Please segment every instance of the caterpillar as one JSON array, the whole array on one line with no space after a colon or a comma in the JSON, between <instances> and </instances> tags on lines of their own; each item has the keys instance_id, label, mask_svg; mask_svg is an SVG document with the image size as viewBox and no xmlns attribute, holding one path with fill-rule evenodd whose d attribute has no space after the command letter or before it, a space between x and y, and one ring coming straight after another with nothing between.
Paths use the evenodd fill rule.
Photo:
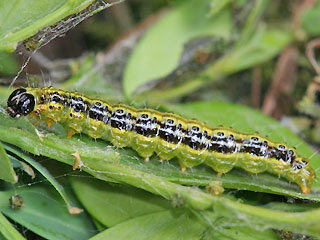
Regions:
<instances>
[{"instance_id":1,"label":"caterpillar","mask_svg":"<svg viewBox=\"0 0 320 240\"><path fill-rule=\"evenodd\" d=\"M283 177L299 186L304 194L309 193L315 176L315 172L307 159L299 156L294 148L290 148L283 143L276 143L260 135L243 133L224 127L210 127L201 122L194 120L188 120L178 115L171 113L163 113L150 109L138 109L122 104L111 105L98 99L90 99L77 92L70 92L48 87L46 88L20 88L13 91L7 100L7 111L11 117L16 118L23 116L38 117L38 120L45 120L49 128L53 122L59 122L67 131L69 139L73 134L82 132L93 138L107 138L115 147L123 147L130 146L141 156L147 160L155 153L163 160L168 160L177 157L182 170L202 164L209 166L219 174L226 173L235 167L239 167L250 173L260 173L266 171Z\"/></svg>"}]
</instances>

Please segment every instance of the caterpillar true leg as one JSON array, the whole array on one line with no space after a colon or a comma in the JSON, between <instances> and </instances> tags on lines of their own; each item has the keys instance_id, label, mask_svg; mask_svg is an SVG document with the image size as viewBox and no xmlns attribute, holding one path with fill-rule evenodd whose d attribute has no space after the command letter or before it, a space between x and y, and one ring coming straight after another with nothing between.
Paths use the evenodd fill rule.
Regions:
<instances>
[{"instance_id":1,"label":"caterpillar true leg","mask_svg":"<svg viewBox=\"0 0 320 240\"><path fill-rule=\"evenodd\" d=\"M222 172L218 172L216 175L218 178L222 176L223 173Z\"/></svg>"},{"instance_id":2,"label":"caterpillar true leg","mask_svg":"<svg viewBox=\"0 0 320 240\"><path fill-rule=\"evenodd\" d=\"M49 128L51 128L53 121L53 120L49 118L49 120L48 118L46 122L47 122L48 129Z\"/></svg>"},{"instance_id":3,"label":"caterpillar true leg","mask_svg":"<svg viewBox=\"0 0 320 240\"><path fill-rule=\"evenodd\" d=\"M67 131L67 138L70 138L68 139L73 138L71 137L75 134L75 130L71 128L70 127Z\"/></svg>"},{"instance_id":4,"label":"caterpillar true leg","mask_svg":"<svg viewBox=\"0 0 320 240\"><path fill-rule=\"evenodd\" d=\"M70 154L75 157L76 161L74 165L73 166L73 170L75 170L80 166L81 162L81 158L78 152L74 152L76 153Z\"/></svg>"},{"instance_id":5,"label":"caterpillar true leg","mask_svg":"<svg viewBox=\"0 0 320 240\"><path fill-rule=\"evenodd\" d=\"M29 118L32 119L38 115L36 112L32 112L31 114L30 112Z\"/></svg>"}]
</instances>

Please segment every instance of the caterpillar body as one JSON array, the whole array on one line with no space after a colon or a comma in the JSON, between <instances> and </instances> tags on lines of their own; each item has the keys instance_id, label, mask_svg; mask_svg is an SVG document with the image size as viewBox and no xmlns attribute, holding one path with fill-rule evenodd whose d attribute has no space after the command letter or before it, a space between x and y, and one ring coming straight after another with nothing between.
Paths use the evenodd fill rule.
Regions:
<instances>
[{"instance_id":1,"label":"caterpillar body","mask_svg":"<svg viewBox=\"0 0 320 240\"><path fill-rule=\"evenodd\" d=\"M77 92L68 92L52 88L18 88L9 96L7 104L7 111L11 117L17 118L28 115L32 117L36 117L47 122L49 127L54 122L58 122L66 128L69 137L76 133L83 132L93 138L107 138L114 146L121 147L129 146L136 150L138 154L147 159L155 153L163 160L169 160L177 156L180 165L183 170L204 163L220 174L229 172L234 167L239 167L250 173L258 173L266 171L283 177L299 186L302 192L306 194L310 192L315 173L308 160L298 155L295 149L287 147L284 143L276 143L260 135L242 133L228 128L220 127L213 128L195 120L188 120L178 115L170 113L163 113L149 109L138 109L122 104L112 105L97 99L90 99Z\"/></svg>"}]
</instances>

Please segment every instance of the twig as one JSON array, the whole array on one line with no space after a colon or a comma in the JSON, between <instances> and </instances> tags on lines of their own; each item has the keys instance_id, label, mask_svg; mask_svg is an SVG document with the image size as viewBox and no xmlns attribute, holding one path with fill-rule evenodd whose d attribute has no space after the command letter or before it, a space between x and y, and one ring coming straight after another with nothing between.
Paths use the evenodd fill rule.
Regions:
<instances>
[{"instance_id":1,"label":"twig","mask_svg":"<svg viewBox=\"0 0 320 240\"><path fill-rule=\"evenodd\" d=\"M311 41L307 44L306 50L306 54L309 60L317 74L320 76L320 68L315 58L314 53L314 49L320 47L320 38L318 38Z\"/></svg>"}]
</instances>

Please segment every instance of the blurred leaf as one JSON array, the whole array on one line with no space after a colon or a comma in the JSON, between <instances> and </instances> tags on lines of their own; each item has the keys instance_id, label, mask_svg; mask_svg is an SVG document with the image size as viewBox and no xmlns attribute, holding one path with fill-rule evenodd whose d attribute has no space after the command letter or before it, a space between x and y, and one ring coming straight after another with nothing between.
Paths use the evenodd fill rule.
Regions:
<instances>
[{"instance_id":1,"label":"blurred leaf","mask_svg":"<svg viewBox=\"0 0 320 240\"><path fill-rule=\"evenodd\" d=\"M55 191L54 189L45 184L38 184L35 186L27 186L13 189L13 190L0 192L0 211L7 216L16 222L17 222L46 239L87 239L95 234L95 229L91 222L85 214L72 215L65 209L65 204L60 197ZM25 201L25 207L19 210L13 209L9 207L8 200L13 194L19 194Z\"/></svg>"},{"instance_id":2,"label":"blurred leaf","mask_svg":"<svg viewBox=\"0 0 320 240\"><path fill-rule=\"evenodd\" d=\"M0 52L0 75L13 75L17 73L18 69L18 63L13 54L3 53Z\"/></svg>"},{"instance_id":3,"label":"blurred leaf","mask_svg":"<svg viewBox=\"0 0 320 240\"><path fill-rule=\"evenodd\" d=\"M184 211L176 212L176 215L170 211L161 211L163 212L149 214L144 216L134 218L134 219L126 221L102 232L91 239L92 240L107 239L112 240L114 239L147 240L151 239L156 240L166 240L173 239L177 240L181 239L182 240L186 239L191 240L193 239L198 240L202 235L206 228L206 227L193 216Z\"/></svg>"},{"instance_id":4,"label":"blurred leaf","mask_svg":"<svg viewBox=\"0 0 320 240\"><path fill-rule=\"evenodd\" d=\"M260 230L263 225L265 229L268 226L276 229L287 230L291 231L310 235L320 237L320 226L319 222L320 216L320 208L314 210L303 212L287 212L283 211L271 210L259 207L241 203L240 201L235 201L224 198L223 201L221 201L214 206L214 210L219 209L219 212L231 221L233 220L235 216L239 216L239 220L241 221L245 220L247 223L251 222L250 226Z\"/></svg>"},{"instance_id":5,"label":"blurred leaf","mask_svg":"<svg viewBox=\"0 0 320 240\"><path fill-rule=\"evenodd\" d=\"M0 213L0 239L13 240L19 240L24 239L22 235L16 230L6 218L3 214Z\"/></svg>"},{"instance_id":6,"label":"blurred leaf","mask_svg":"<svg viewBox=\"0 0 320 240\"><path fill-rule=\"evenodd\" d=\"M211 7L209 14L209 16L212 16L218 13L232 1L233 0L211 0L210 5L210 9Z\"/></svg>"},{"instance_id":7,"label":"blurred leaf","mask_svg":"<svg viewBox=\"0 0 320 240\"><path fill-rule=\"evenodd\" d=\"M27 164L22 161L18 160L16 157L9 155L8 155L14 169L15 168L19 168L24 171L33 179L35 178L35 174L32 168ZM7 150L9 149L8 146L6 146Z\"/></svg>"},{"instance_id":8,"label":"blurred leaf","mask_svg":"<svg viewBox=\"0 0 320 240\"><path fill-rule=\"evenodd\" d=\"M97 220L93 218L92 220L94 223L98 231L101 232L105 230L106 229L108 229L104 226L106 225L104 225Z\"/></svg>"},{"instance_id":9,"label":"blurred leaf","mask_svg":"<svg viewBox=\"0 0 320 240\"><path fill-rule=\"evenodd\" d=\"M3 147L3 146L0 142L0 179L13 183L17 182L17 177L13 169L10 159L9 159L7 154Z\"/></svg>"},{"instance_id":10,"label":"blurred leaf","mask_svg":"<svg viewBox=\"0 0 320 240\"><path fill-rule=\"evenodd\" d=\"M273 29L265 29L265 27L260 25L256 30L254 34L244 45L236 46L236 48L232 50L206 70L204 74L214 79L223 76L237 72L241 70L246 69L250 67L255 66L269 60L274 57L292 40L292 36L291 32L281 30Z\"/></svg>"},{"instance_id":11,"label":"blurred leaf","mask_svg":"<svg viewBox=\"0 0 320 240\"><path fill-rule=\"evenodd\" d=\"M106 230L92 238L90 240L108 239L112 240L113 239L155 239L167 240L174 239L194 239L198 240L203 239L240 239L238 240L278 239L275 233L270 230L264 230L258 231L249 227L237 227L239 226L225 227L229 224L227 222L222 223L216 218L212 220L204 212L202 216L205 217L204 222L185 209L178 209L174 210L170 210L149 214L126 221ZM218 221L221 225L217 225Z\"/></svg>"},{"instance_id":12,"label":"blurred leaf","mask_svg":"<svg viewBox=\"0 0 320 240\"><path fill-rule=\"evenodd\" d=\"M228 217L224 217L217 215L213 212L206 211L198 212L192 211L198 218L202 220L203 224L208 226L206 232L201 240L209 240L213 239L226 240L234 239L245 240L262 240L266 239L271 240L277 240L279 239L275 233L271 229L266 226L263 228L256 228L251 222L244 225L243 219L235 219L234 216ZM229 224L232 222L232 225Z\"/></svg>"},{"instance_id":13,"label":"blurred leaf","mask_svg":"<svg viewBox=\"0 0 320 240\"><path fill-rule=\"evenodd\" d=\"M8 93L9 93L8 88L7 86L0 86L0 104L1 106L5 105L6 101L7 101ZM0 106L0 111L4 112L4 111Z\"/></svg>"},{"instance_id":14,"label":"blurred leaf","mask_svg":"<svg viewBox=\"0 0 320 240\"><path fill-rule=\"evenodd\" d=\"M319 15L320 9L320 1L315 1L315 3L313 6L306 10L302 16L302 28L306 31L308 35L316 37L319 36L320 32L320 25L318 24L316 24L320 22L320 13Z\"/></svg>"},{"instance_id":15,"label":"blurred leaf","mask_svg":"<svg viewBox=\"0 0 320 240\"><path fill-rule=\"evenodd\" d=\"M226 228L222 229L218 227L216 228L218 229L211 230L208 235L203 238L199 239L200 240L214 240L212 239L227 240L233 239L242 240L266 240L264 239L273 240L279 240L279 238L275 232L274 232L270 229L263 229L257 230L251 227L245 226L233 226Z\"/></svg>"},{"instance_id":16,"label":"blurred leaf","mask_svg":"<svg viewBox=\"0 0 320 240\"><path fill-rule=\"evenodd\" d=\"M111 184L94 179L76 177L78 178L71 178L71 182L74 190L81 202L93 217L106 226L110 227L134 217L136 217L147 214L162 211L168 209L170 206L169 202L160 197L138 189L127 186Z\"/></svg>"},{"instance_id":17,"label":"blurred leaf","mask_svg":"<svg viewBox=\"0 0 320 240\"><path fill-rule=\"evenodd\" d=\"M74 61L70 64L73 71L72 77L60 84L57 84L56 87L58 88L72 91L80 89L82 93L92 96L99 96L99 98L108 101L112 99L122 100L122 96L120 90L117 90L112 84L108 83L99 68L104 68L99 61L99 56L95 57L92 55Z\"/></svg>"},{"instance_id":18,"label":"blurred leaf","mask_svg":"<svg viewBox=\"0 0 320 240\"><path fill-rule=\"evenodd\" d=\"M311 210L315 210L320 207L320 204L318 203L313 202L309 203L293 203L275 202L271 202L265 205L264 204L264 208L275 210L293 212L302 212Z\"/></svg>"},{"instance_id":19,"label":"blurred leaf","mask_svg":"<svg viewBox=\"0 0 320 240\"><path fill-rule=\"evenodd\" d=\"M262 20L262 17L267 10L269 0L256 0L258 1L250 2L246 6L244 5L240 7L244 9L247 7L251 5L252 9L251 8L250 13L246 19L246 23L245 24L241 30L241 33L235 44L237 46L246 45L247 42L250 41L250 37L252 37L259 26L259 25L263 24L261 20ZM236 3L241 5L241 1L236 1L238 2Z\"/></svg>"},{"instance_id":20,"label":"blurred leaf","mask_svg":"<svg viewBox=\"0 0 320 240\"><path fill-rule=\"evenodd\" d=\"M16 0L12 0L8 1L0 1L0 52L11 52L15 50L18 43L36 34L40 29L54 24L66 17L82 10L92 3L94 0L41 0L43 1L33 0L24 1Z\"/></svg>"},{"instance_id":21,"label":"blurred leaf","mask_svg":"<svg viewBox=\"0 0 320 240\"><path fill-rule=\"evenodd\" d=\"M231 19L230 12L228 8L223 9L220 13L212 17L208 17L208 11L210 8L210 1L206 0L202 1L190 0L173 9L154 25L152 27L140 41L134 50L125 69L123 82L124 92L127 96L132 96L139 86L148 82L164 76L168 74L175 69L179 62L185 44L191 40L203 36L220 36L224 38L228 38L231 30Z\"/></svg>"},{"instance_id":22,"label":"blurred leaf","mask_svg":"<svg viewBox=\"0 0 320 240\"><path fill-rule=\"evenodd\" d=\"M216 81L226 76L263 63L274 57L281 52L283 48L287 46L293 38L293 36L291 32L287 30L271 29L267 29L262 25L260 25L249 39L242 44L236 46L202 72L196 77L176 87L165 90L157 90L157 89L141 94L138 99L143 100L148 100L148 102L154 105L160 104L169 99L177 98L189 94L213 81Z\"/></svg>"}]
</instances>

